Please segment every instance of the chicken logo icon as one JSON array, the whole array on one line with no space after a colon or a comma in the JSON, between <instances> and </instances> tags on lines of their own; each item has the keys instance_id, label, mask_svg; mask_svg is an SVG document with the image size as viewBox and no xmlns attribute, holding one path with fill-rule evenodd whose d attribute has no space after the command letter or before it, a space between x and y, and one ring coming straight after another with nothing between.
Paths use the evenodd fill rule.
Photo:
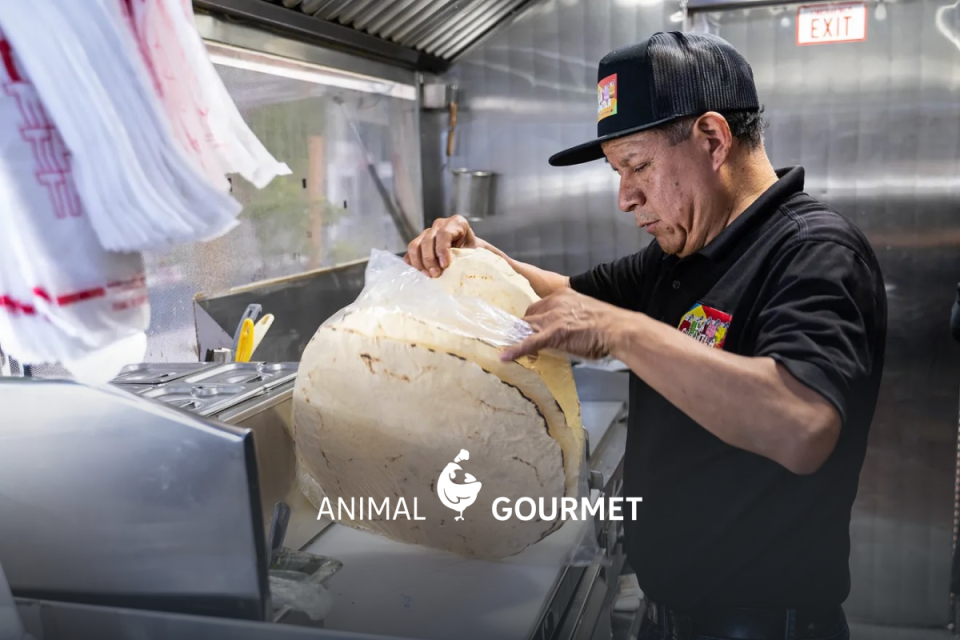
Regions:
<instances>
[{"instance_id":1,"label":"chicken logo icon","mask_svg":"<svg viewBox=\"0 0 960 640\"><path fill-rule=\"evenodd\" d=\"M453 482L457 470L462 470L458 462L469 459L469 452L463 448L452 463L447 464L440 476L437 487L437 493L442 503L451 510L457 511L461 514L454 520L463 520L463 511L475 502L482 485L475 477L468 473L464 475L465 484L460 484Z\"/></svg>"}]
</instances>

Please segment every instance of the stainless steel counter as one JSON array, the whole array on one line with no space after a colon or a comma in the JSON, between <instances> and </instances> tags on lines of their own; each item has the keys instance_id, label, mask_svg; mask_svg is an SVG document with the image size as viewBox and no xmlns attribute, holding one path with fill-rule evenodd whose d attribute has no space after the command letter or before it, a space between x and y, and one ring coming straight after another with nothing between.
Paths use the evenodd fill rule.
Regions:
<instances>
[{"instance_id":1,"label":"stainless steel counter","mask_svg":"<svg viewBox=\"0 0 960 640\"><path fill-rule=\"evenodd\" d=\"M295 472L295 449L292 437L292 397L298 363L231 362L217 365L198 363L145 363L128 366L114 382L118 387L140 396L225 424L252 431L257 463L263 532L267 536L276 502L285 502L291 509L285 544L291 548L299 549L317 535L331 521L316 519L316 512L297 487Z\"/></svg>"},{"instance_id":2,"label":"stainless steel counter","mask_svg":"<svg viewBox=\"0 0 960 640\"><path fill-rule=\"evenodd\" d=\"M320 629L313 629L281 624L168 613L17 598L17 611L29 636L22 640L270 640L411 640L390 636L375 636ZM21 640L19 637L2 640Z\"/></svg>"},{"instance_id":3,"label":"stainless steel counter","mask_svg":"<svg viewBox=\"0 0 960 640\"><path fill-rule=\"evenodd\" d=\"M145 403L143 389L122 385L134 393L92 391L76 385L55 384L60 401L52 401L53 385L26 382L0 387L14 394L13 407L48 426L41 430L5 427L0 432L24 436L7 442L23 449L39 432L54 437L58 454L46 465L66 476L86 479L73 487L82 493L90 481L89 469L95 468L108 484L98 485L100 493L131 498L129 478L144 476L144 461L159 455L155 470L164 481L163 452L173 452L180 469L189 453L172 442L97 466L105 453L139 451L128 440L145 428L151 437L140 443L148 445L161 436L185 441L172 425L189 424L191 436L244 441L250 467L256 451L256 482L220 478L214 487L208 477L201 494L217 497L218 503L246 499L245 532L262 541L260 532L251 531L251 519L261 507L264 518L275 500L289 501L298 513L286 545L341 560L345 567L328 583L336 600L322 630L299 630L289 637L347 637L354 633L393 638L502 638L558 640L607 637L611 601L622 562L617 523L568 521L560 530L518 556L499 562L475 561L393 541L345 527L316 520L316 511L292 488L291 381L274 385L211 416L199 417L196 411L159 399ZM111 587L138 579L137 584L150 584L107 557L71 574L76 582L108 565L118 569L99 599L60 598L58 592L31 590L40 564L19 552L27 540L41 540L45 549L64 546L54 540L61 530L28 533L23 520L6 519L19 532L18 543L0 538L0 561L7 562L18 608L31 634L39 628L52 640L86 637L67 633L67 620L103 639L114 637L169 638L171 628L204 632L193 637L287 637L289 626L185 616L181 603L163 612L127 610L113 609L124 600L111 597ZM617 495L621 485L625 405L620 399L589 400L592 394L583 389L582 413L588 441L590 480L593 497ZM567 559L586 534L594 538L607 555L603 563L568 567ZM195 564L172 566L152 568L186 581L223 579L230 571L209 575ZM168 367L162 372L132 368L129 373L139 382L156 373L171 386L187 384L188 367ZM21 479L33 477L17 460L37 460L39 455L19 453L8 462L6 475L16 472ZM111 532L118 523L151 539L152 530L115 517L95 531ZM85 512L95 504L75 493L60 496ZM197 364L211 384L246 382L217 378L216 369ZM171 476L189 504L202 485L181 486L180 478ZM209 555L211 542L199 531L192 539L201 553ZM217 521L215 530L234 538L238 527ZM111 434L109 448L97 447L96 433ZM260 563L261 551L251 549L242 561ZM190 468L207 469L215 476L208 460L196 459ZM75 457L81 436L90 455ZM114 549L124 540L108 536L103 539ZM167 421L163 426L146 424L146 416ZM120 475L121 460L138 462ZM188 521L202 527L206 519L198 514ZM138 566L151 558L146 551ZM155 522L161 512L145 518ZM178 592L190 592L187 583ZM154 497L171 499L161 492Z\"/></svg>"},{"instance_id":4,"label":"stainless steel counter","mask_svg":"<svg viewBox=\"0 0 960 640\"><path fill-rule=\"evenodd\" d=\"M5 574L0 566L0 640L26 640L24 636L25 631L8 583Z\"/></svg>"}]
</instances>

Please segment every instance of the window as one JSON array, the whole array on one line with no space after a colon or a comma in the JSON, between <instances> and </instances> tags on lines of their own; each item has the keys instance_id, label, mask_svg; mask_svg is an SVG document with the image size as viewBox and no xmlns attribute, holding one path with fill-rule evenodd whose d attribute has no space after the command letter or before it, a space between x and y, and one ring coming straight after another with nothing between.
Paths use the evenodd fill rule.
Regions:
<instances>
[{"instance_id":1,"label":"window","mask_svg":"<svg viewBox=\"0 0 960 640\"><path fill-rule=\"evenodd\" d=\"M292 175L277 177L261 191L238 176L231 176L232 195L245 206L240 217L243 224L225 236L209 242L178 247L165 254L147 256L153 318L146 361L191 361L197 358L193 305L194 293L210 294L267 279L287 276L367 258L372 248L401 252L406 246L396 215L403 216L415 230L422 227L422 215L418 107L415 86L358 75L252 51L208 43L213 61L242 116L269 151L292 169Z\"/></svg>"}]
</instances>

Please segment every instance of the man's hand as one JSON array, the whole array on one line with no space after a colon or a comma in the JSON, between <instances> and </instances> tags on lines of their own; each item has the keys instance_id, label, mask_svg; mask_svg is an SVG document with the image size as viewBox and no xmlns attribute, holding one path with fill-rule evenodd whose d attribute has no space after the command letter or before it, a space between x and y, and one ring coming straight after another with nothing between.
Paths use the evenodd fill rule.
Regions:
<instances>
[{"instance_id":1,"label":"man's hand","mask_svg":"<svg viewBox=\"0 0 960 640\"><path fill-rule=\"evenodd\" d=\"M536 293L541 296L545 296L552 292L569 286L569 278L537 267L514 260L491 244L477 237L464 216L457 215L450 218L437 219L432 226L408 244L408 253L403 257L405 262L431 277L438 277L449 266L452 257L450 253L450 248L484 249L504 259L515 272L527 279Z\"/></svg>"},{"instance_id":2,"label":"man's hand","mask_svg":"<svg viewBox=\"0 0 960 640\"><path fill-rule=\"evenodd\" d=\"M427 229L408 244L408 251L404 258L405 262L424 273L432 277L438 277L450 263L450 248L477 248L478 240L466 219L462 216L458 215L449 218L441 218L436 220L431 227Z\"/></svg>"},{"instance_id":3,"label":"man's hand","mask_svg":"<svg viewBox=\"0 0 960 640\"><path fill-rule=\"evenodd\" d=\"M615 330L625 322L629 322L630 312L566 288L555 292L530 306L524 318L536 332L519 344L504 351L501 356L502 360L509 361L547 349L552 349L571 355L589 359L600 359L610 352Z\"/></svg>"}]
</instances>

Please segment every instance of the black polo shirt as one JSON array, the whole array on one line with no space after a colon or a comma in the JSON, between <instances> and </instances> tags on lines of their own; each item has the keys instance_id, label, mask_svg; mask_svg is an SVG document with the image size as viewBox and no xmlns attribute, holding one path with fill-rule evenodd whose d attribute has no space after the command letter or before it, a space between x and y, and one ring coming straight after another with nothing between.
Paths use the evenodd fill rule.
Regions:
<instances>
[{"instance_id":1,"label":"black polo shirt","mask_svg":"<svg viewBox=\"0 0 960 640\"><path fill-rule=\"evenodd\" d=\"M842 429L836 449L819 471L803 477L764 457L723 443L631 373L629 427L624 470L624 495L642 497L635 522L625 521L626 552L646 595L652 600L683 611L700 607L809 607L841 604L849 594L849 524L883 368L887 312L885 290L877 260L867 240L853 224L803 192L803 168L778 171L779 180L705 248L683 259L666 255L655 241L638 253L571 278L571 286L579 292L648 315L679 329L708 347L746 356L771 357L834 405L842 418Z\"/></svg>"}]
</instances>

